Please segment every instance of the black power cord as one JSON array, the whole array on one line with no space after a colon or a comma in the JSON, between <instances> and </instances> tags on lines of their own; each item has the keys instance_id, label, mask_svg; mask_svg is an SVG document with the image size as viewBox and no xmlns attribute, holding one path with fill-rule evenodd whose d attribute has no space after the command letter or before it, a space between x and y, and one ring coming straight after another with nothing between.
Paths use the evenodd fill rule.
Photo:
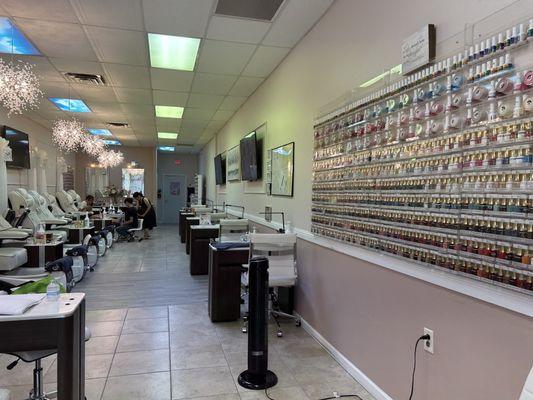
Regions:
<instances>
[{"instance_id":1,"label":"black power cord","mask_svg":"<svg viewBox=\"0 0 533 400\"><path fill-rule=\"evenodd\" d=\"M413 396L414 392L415 376L416 368L416 364L417 358L416 360L417 350L418 343L425 340L428 341L431 339L430 335L426 334L418 338L415 344L414 349L414 359L411 384L411 389L409 397L409 400L411 400Z\"/></svg>"},{"instance_id":2,"label":"black power cord","mask_svg":"<svg viewBox=\"0 0 533 400\"><path fill-rule=\"evenodd\" d=\"M364 400L362 398L357 395L353 394L351 395L336 395L332 397L328 397L320 399L318 400L333 400L339 398L345 398L350 397L355 398L360 400ZM269 395L268 390L269 389L265 389L265 393L266 397L270 400L276 400Z\"/></svg>"}]
</instances>

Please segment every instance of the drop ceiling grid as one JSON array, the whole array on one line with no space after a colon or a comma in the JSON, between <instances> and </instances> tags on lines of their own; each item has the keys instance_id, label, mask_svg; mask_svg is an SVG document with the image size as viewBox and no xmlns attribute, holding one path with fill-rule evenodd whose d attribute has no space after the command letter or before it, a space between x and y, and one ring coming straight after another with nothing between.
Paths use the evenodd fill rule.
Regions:
<instances>
[{"instance_id":1,"label":"drop ceiling grid","mask_svg":"<svg viewBox=\"0 0 533 400\"><path fill-rule=\"evenodd\" d=\"M317 9L317 3L328 3L327 7L318 6L319 18L331 4L332 0L310 0L310 8L300 0L285 0L271 22L215 15L216 0L193 0L177 4L172 0L115 0L111 2L104 0L46 0L48 8L62 10L57 15L49 15L40 0L2 0L1 13L12 17L19 28L33 41L42 42L38 46L47 62L40 65L49 82L60 86L61 80L65 81L61 71L103 73L109 84L108 88L90 90L79 87L74 91L90 105L95 103L96 113L91 116L80 116L82 120L98 121L102 125L113 116L122 117L133 127L130 131L137 142L146 141L145 135L151 132L155 143L157 129L161 126L153 115L153 107L156 101L156 91L162 89L182 100L186 95L184 121L199 119L202 123L193 130L198 140L219 130L285 57L292 46L264 46L265 39L269 37L286 9L291 5L293 13L299 6L306 17L313 14L307 8ZM148 30L164 34L177 34L158 27L159 17L172 7L185 7L198 20L206 20L201 35L202 40L192 78L184 81L185 93L168 87L170 73L158 81L156 68L151 68L146 34ZM208 65L209 73L202 72L199 67L207 48L216 51L217 45L240 50L240 60L224 70L232 73L224 73ZM42 34L43 30L51 33L58 27L69 30L72 34L60 36L76 37L76 42L64 47L64 41L47 39ZM49 110L38 113L43 118L56 117L59 113ZM249 26L252 38L243 37L240 30L244 26ZM108 103L116 103L113 111L105 110L104 97ZM133 99L137 92L143 99ZM137 122L152 119L150 124ZM182 132L184 138L191 136L186 132ZM70 67L77 67L81 69L72 71ZM197 99L206 99L205 105ZM209 9L207 19L203 14ZM149 14L150 26L146 25ZM137 107L142 104L150 107ZM198 127L203 124L203 131ZM158 10L150 9L158 6ZM148 108L152 108L149 116Z\"/></svg>"}]
</instances>

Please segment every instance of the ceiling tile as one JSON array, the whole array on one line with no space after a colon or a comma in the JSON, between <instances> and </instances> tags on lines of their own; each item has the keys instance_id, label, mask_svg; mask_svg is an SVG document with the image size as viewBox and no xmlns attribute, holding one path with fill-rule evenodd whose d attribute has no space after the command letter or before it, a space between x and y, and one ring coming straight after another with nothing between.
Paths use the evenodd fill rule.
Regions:
<instances>
[{"instance_id":1,"label":"ceiling tile","mask_svg":"<svg viewBox=\"0 0 533 400\"><path fill-rule=\"evenodd\" d=\"M284 9L280 12L263 42L264 45L287 47L291 47L295 45L312 27L321 17L333 2L335 0L290 0L286 5Z\"/></svg>"},{"instance_id":2,"label":"ceiling tile","mask_svg":"<svg viewBox=\"0 0 533 400\"><path fill-rule=\"evenodd\" d=\"M167 105L185 107L189 94L184 92L176 92L160 90L153 90L153 94L154 104L161 105Z\"/></svg>"},{"instance_id":3,"label":"ceiling tile","mask_svg":"<svg viewBox=\"0 0 533 400\"><path fill-rule=\"evenodd\" d=\"M193 72L183 71L178 71L155 68L151 68L151 80L153 89L170 90L181 92L188 92L191 86L194 74Z\"/></svg>"},{"instance_id":4,"label":"ceiling tile","mask_svg":"<svg viewBox=\"0 0 533 400\"><path fill-rule=\"evenodd\" d=\"M230 90L237 78L237 76L225 75L214 74L200 73L196 73L193 82L191 91L196 93L215 94L226 94Z\"/></svg>"},{"instance_id":5,"label":"ceiling tile","mask_svg":"<svg viewBox=\"0 0 533 400\"><path fill-rule=\"evenodd\" d=\"M119 102L124 103L149 104L153 104L153 102L151 90L147 89L138 89L120 88L116 87L114 90L116 95Z\"/></svg>"},{"instance_id":6,"label":"ceiling tile","mask_svg":"<svg viewBox=\"0 0 533 400\"><path fill-rule=\"evenodd\" d=\"M155 115L154 106L149 104L122 103L121 106L124 113L129 114L133 114L142 117L152 118L156 116Z\"/></svg>"},{"instance_id":7,"label":"ceiling tile","mask_svg":"<svg viewBox=\"0 0 533 400\"><path fill-rule=\"evenodd\" d=\"M39 56L25 56L19 55L14 58L17 60L22 60L29 63L34 65L34 72L40 77L42 81L57 81L62 82L66 80L64 78L45 57Z\"/></svg>"},{"instance_id":8,"label":"ceiling tile","mask_svg":"<svg viewBox=\"0 0 533 400\"><path fill-rule=\"evenodd\" d=\"M119 28L137 30L144 30L142 9L140 0L70 0L82 24Z\"/></svg>"},{"instance_id":9,"label":"ceiling tile","mask_svg":"<svg viewBox=\"0 0 533 400\"><path fill-rule=\"evenodd\" d=\"M240 108L241 105L246 101L247 97L235 96L226 96L219 108L220 110L224 110L235 111Z\"/></svg>"},{"instance_id":10,"label":"ceiling tile","mask_svg":"<svg viewBox=\"0 0 533 400\"><path fill-rule=\"evenodd\" d=\"M102 64L112 85L122 87L146 89L150 89L150 80L149 69L146 67L133 66L116 64Z\"/></svg>"},{"instance_id":11,"label":"ceiling tile","mask_svg":"<svg viewBox=\"0 0 533 400\"><path fill-rule=\"evenodd\" d=\"M219 121L211 120L205 129L206 132L213 132L213 133L218 131L224 126L226 122L224 121Z\"/></svg>"},{"instance_id":12,"label":"ceiling tile","mask_svg":"<svg viewBox=\"0 0 533 400\"><path fill-rule=\"evenodd\" d=\"M250 43L257 44L261 42L271 25L271 23L249 19L233 18L214 15L210 20L207 32L207 38L211 39L235 42Z\"/></svg>"},{"instance_id":13,"label":"ceiling tile","mask_svg":"<svg viewBox=\"0 0 533 400\"><path fill-rule=\"evenodd\" d=\"M136 65L148 65L148 46L145 32L97 27L90 26L85 28L90 41L93 45L101 62L118 63Z\"/></svg>"},{"instance_id":14,"label":"ceiling tile","mask_svg":"<svg viewBox=\"0 0 533 400\"><path fill-rule=\"evenodd\" d=\"M233 96L248 96L252 94L258 86L262 83L263 79L262 78L248 77L240 77L237 81L232 89L229 94Z\"/></svg>"},{"instance_id":15,"label":"ceiling tile","mask_svg":"<svg viewBox=\"0 0 533 400\"><path fill-rule=\"evenodd\" d=\"M40 81L40 87L44 94L45 98L51 97L69 98L69 85L66 81L60 82L44 81ZM71 96L74 97L74 93L70 93ZM50 101L49 103L53 105Z\"/></svg>"},{"instance_id":16,"label":"ceiling tile","mask_svg":"<svg viewBox=\"0 0 533 400\"><path fill-rule=\"evenodd\" d=\"M275 47L259 46L248 64L244 70L242 75L257 77L267 77L277 66L289 52L290 48Z\"/></svg>"},{"instance_id":17,"label":"ceiling tile","mask_svg":"<svg viewBox=\"0 0 533 400\"><path fill-rule=\"evenodd\" d=\"M68 23L56 22L51 22L39 20L33 20L17 18L16 23L45 56L50 57L61 57L88 60L95 60L97 59L92 47L83 30L81 25Z\"/></svg>"},{"instance_id":18,"label":"ceiling tile","mask_svg":"<svg viewBox=\"0 0 533 400\"><path fill-rule=\"evenodd\" d=\"M213 120L218 121L226 121L236 112L234 111L222 110L218 110L213 117Z\"/></svg>"},{"instance_id":19,"label":"ceiling tile","mask_svg":"<svg viewBox=\"0 0 533 400\"><path fill-rule=\"evenodd\" d=\"M157 131L179 132L182 122L181 118L180 119L158 118L156 118L156 125Z\"/></svg>"},{"instance_id":20,"label":"ceiling tile","mask_svg":"<svg viewBox=\"0 0 533 400\"><path fill-rule=\"evenodd\" d=\"M77 23L78 20L68 0L14 0L2 0L1 5L11 16L30 18L38 20L43 20L69 22Z\"/></svg>"},{"instance_id":21,"label":"ceiling tile","mask_svg":"<svg viewBox=\"0 0 533 400\"><path fill-rule=\"evenodd\" d=\"M50 58L51 63L60 71L65 72L73 72L89 74L95 74L104 75L104 72L99 62L85 61L66 58Z\"/></svg>"},{"instance_id":22,"label":"ceiling tile","mask_svg":"<svg viewBox=\"0 0 533 400\"><path fill-rule=\"evenodd\" d=\"M203 120L207 121L211 120L211 119L215 113L215 109L204 109L190 108L186 108L184 114L183 119L186 120Z\"/></svg>"},{"instance_id":23,"label":"ceiling tile","mask_svg":"<svg viewBox=\"0 0 533 400\"><path fill-rule=\"evenodd\" d=\"M216 110L224 99L224 96L218 95L211 95L203 94L191 93L187 105L188 107L195 108L211 109Z\"/></svg>"},{"instance_id":24,"label":"ceiling tile","mask_svg":"<svg viewBox=\"0 0 533 400\"><path fill-rule=\"evenodd\" d=\"M149 32L192 37L203 37L204 35L208 20L214 5L214 0L143 0L144 17L146 30Z\"/></svg>"},{"instance_id":25,"label":"ceiling tile","mask_svg":"<svg viewBox=\"0 0 533 400\"><path fill-rule=\"evenodd\" d=\"M122 109L120 103L111 102L86 101L87 104L93 113L100 114L106 114L104 115L112 114L121 113Z\"/></svg>"},{"instance_id":26,"label":"ceiling tile","mask_svg":"<svg viewBox=\"0 0 533 400\"><path fill-rule=\"evenodd\" d=\"M105 102L116 101L115 92L114 94L113 88L109 87L96 86L80 84L71 85L73 91L79 94L79 97L89 101Z\"/></svg>"},{"instance_id":27,"label":"ceiling tile","mask_svg":"<svg viewBox=\"0 0 533 400\"><path fill-rule=\"evenodd\" d=\"M200 72L206 72L233 75L239 75L251 57L256 47L255 45L211 40L207 40L203 43L197 69Z\"/></svg>"},{"instance_id":28,"label":"ceiling tile","mask_svg":"<svg viewBox=\"0 0 533 400\"><path fill-rule=\"evenodd\" d=\"M209 122L205 121L185 120L183 120L181 125L180 132L180 136L190 135L194 135L196 136L201 134Z\"/></svg>"}]
</instances>

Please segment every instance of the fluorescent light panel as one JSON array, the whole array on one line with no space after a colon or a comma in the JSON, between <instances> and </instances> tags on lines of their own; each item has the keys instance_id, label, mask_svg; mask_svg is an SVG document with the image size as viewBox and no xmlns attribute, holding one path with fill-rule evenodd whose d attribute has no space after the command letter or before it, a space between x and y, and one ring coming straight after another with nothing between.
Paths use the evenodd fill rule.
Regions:
<instances>
[{"instance_id":1,"label":"fluorescent light panel","mask_svg":"<svg viewBox=\"0 0 533 400\"><path fill-rule=\"evenodd\" d=\"M177 139L178 135L178 133L164 132L158 132L158 138L161 139Z\"/></svg>"},{"instance_id":2,"label":"fluorescent light panel","mask_svg":"<svg viewBox=\"0 0 533 400\"><path fill-rule=\"evenodd\" d=\"M359 86L363 88L368 87L374 84L387 76L395 73L401 75L402 73L402 64L400 64L383 73L367 81Z\"/></svg>"},{"instance_id":3,"label":"fluorescent light panel","mask_svg":"<svg viewBox=\"0 0 533 400\"><path fill-rule=\"evenodd\" d=\"M173 146L160 146L157 148L161 151L169 152L173 152L175 149L175 147Z\"/></svg>"},{"instance_id":4,"label":"fluorescent light panel","mask_svg":"<svg viewBox=\"0 0 533 400\"><path fill-rule=\"evenodd\" d=\"M48 98L53 103L60 109L64 111L74 112L78 112L87 113L91 111L87 105L83 101L79 99L57 98Z\"/></svg>"},{"instance_id":5,"label":"fluorescent light panel","mask_svg":"<svg viewBox=\"0 0 533 400\"><path fill-rule=\"evenodd\" d=\"M150 54L151 66L155 68L161 68L178 70L193 71L196 61L200 40L201 39L148 33L149 48Z\"/></svg>"},{"instance_id":6,"label":"fluorescent light panel","mask_svg":"<svg viewBox=\"0 0 533 400\"><path fill-rule=\"evenodd\" d=\"M12 22L8 17L0 17L0 53L31 55L42 55L37 49L22 33Z\"/></svg>"},{"instance_id":7,"label":"fluorescent light panel","mask_svg":"<svg viewBox=\"0 0 533 400\"><path fill-rule=\"evenodd\" d=\"M155 107L156 117L167 118L182 118L183 112L184 112L184 108L183 107L171 106L155 105Z\"/></svg>"},{"instance_id":8,"label":"fluorescent light panel","mask_svg":"<svg viewBox=\"0 0 533 400\"><path fill-rule=\"evenodd\" d=\"M118 140L103 140L103 141L106 145L117 146L118 146L122 145L120 141Z\"/></svg>"},{"instance_id":9,"label":"fluorescent light panel","mask_svg":"<svg viewBox=\"0 0 533 400\"><path fill-rule=\"evenodd\" d=\"M107 129L102 129L92 128L88 128L90 129L86 129L93 135L98 136L112 136L112 133Z\"/></svg>"}]
</instances>

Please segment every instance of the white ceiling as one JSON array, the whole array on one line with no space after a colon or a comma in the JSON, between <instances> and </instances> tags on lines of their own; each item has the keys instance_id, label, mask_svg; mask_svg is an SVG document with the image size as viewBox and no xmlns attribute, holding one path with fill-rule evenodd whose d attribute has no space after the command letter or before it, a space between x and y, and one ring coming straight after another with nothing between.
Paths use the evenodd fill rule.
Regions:
<instances>
[{"instance_id":1,"label":"white ceiling","mask_svg":"<svg viewBox=\"0 0 533 400\"><path fill-rule=\"evenodd\" d=\"M25 115L48 128L56 118L66 115L49 102L45 97L68 97L84 99L93 112L89 114L78 113L74 115L91 128L105 128L108 121L129 123L129 127L123 129L111 128L112 134L125 145L134 146L157 145L157 131L179 132L178 141L160 141L159 144L184 146L179 148L198 151L229 119L324 13L334 0L285 0L271 22L214 15L216 0L0 0L0 14L11 18L18 27L36 46L44 56L19 56L36 64L45 96L39 109ZM150 68L147 32L202 38L194 72ZM62 72L102 74L107 82L106 88L78 84L68 85ZM182 119L155 118L154 104L186 107Z\"/></svg>"}]
</instances>

